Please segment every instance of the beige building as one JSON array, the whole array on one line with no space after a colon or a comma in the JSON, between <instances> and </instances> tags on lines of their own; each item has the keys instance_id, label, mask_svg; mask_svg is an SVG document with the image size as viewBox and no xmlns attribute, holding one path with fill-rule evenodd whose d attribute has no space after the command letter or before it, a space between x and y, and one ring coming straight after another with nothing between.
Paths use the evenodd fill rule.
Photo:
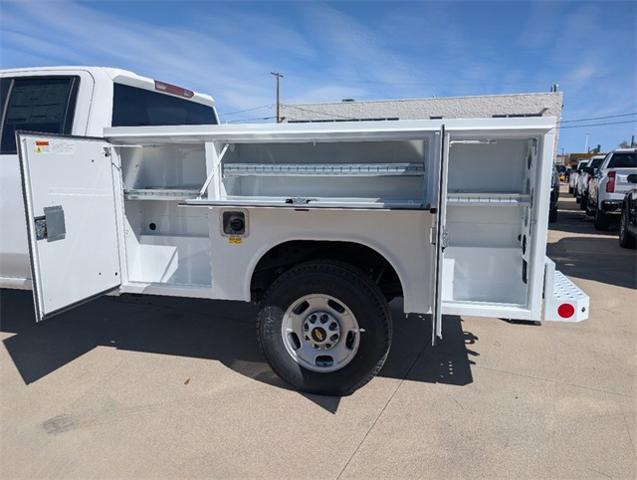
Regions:
<instances>
[{"instance_id":1,"label":"beige building","mask_svg":"<svg viewBox=\"0 0 637 480\"><path fill-rule=\"evenodd\" d=\"M358 101L346 98L342 102L285 105L281 105L281 115L284 122L294 123L305 122L348 121L417 119L508 117L553 116L559 119L561 115L563 96L562 92L550 92L546 93L536 93L424 98L388 100Z\"/></svg>"}]
</instances>

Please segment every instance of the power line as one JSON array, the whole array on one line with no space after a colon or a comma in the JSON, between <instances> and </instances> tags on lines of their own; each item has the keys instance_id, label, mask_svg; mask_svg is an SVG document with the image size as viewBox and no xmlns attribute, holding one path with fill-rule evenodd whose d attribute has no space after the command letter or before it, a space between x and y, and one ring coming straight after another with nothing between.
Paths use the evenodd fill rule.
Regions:
<instances>
[{"instance_id":1,"label":"power line","mask_svg":"<svg viewBox=\"0 0 637 480\"><path fill-rule=\"evenodd\" d=\"M597 123L585 125L573 125L569 126L561 127L561 129L577 128L585 128L592 127L610 125L629 124L633 124L637 123L633 120L627 120L629 121L607 122L601 123Z\"/></svg>"},{"instance_id":2,"label":"power line","mask_svg":"<svg viewBox=\"0 0 637 480\"><path fill-rule=\"evenodd\" d=\"M249 112L265 108L271 108L274 106L271 104L267 105L263 105L245 109L223 113L223 115L227 116L242 113Z\"/></svg>"},{"instance_id":3,"label":"power line","mask_svg":"<svg viewBox=\"0 0 637 480\"><path fill-rule=\"evenodd\" d=\"M266 117L256 117L237 119L231 120L224 122L227 123L238 123L260 120L262 121L269 120L277 118L273 116L270 116Z\"/></svg>"},{"instance_id":4,"label":"power line","mask_svg":"<svg viewBox=\"0 0 637 480\"><path fill-rule=\"evenodd\" d=\"M577 119L573 119L563 120L557 123L565 123L578 122L596 120L608 119L615 118L626 117L630 116L637 115L637 112L631 112L633 113L629 113L612 115L596 117L583 118Z\"/></svg>"},{"instance_id":5,"label":"power line","mask_svg":"<svg viewBox=\"0 0 637 480\"><path fill-rule=\"evenodd\" d=\"M356 117L351 117L345 116L330 112L323 112L293 105L284 104L283 106L286 108L290 108L310 113L314 113L322 115L328 117L335 117L348 120L356 120Z\"/></svg>"}]
</instances>

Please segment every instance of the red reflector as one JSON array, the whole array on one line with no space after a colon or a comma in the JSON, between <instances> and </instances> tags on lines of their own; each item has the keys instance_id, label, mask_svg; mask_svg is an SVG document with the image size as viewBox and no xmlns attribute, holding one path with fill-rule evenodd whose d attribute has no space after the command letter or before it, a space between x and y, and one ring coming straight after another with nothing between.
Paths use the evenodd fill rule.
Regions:
<instances>
[{"instance_id":1,"label":"red reflector","mask_svg":"<svg viewBox=\"0 0 637 480\"><path fill-rule=\"evenodd\" d=\"M194 96L194 92L180 87L163 82L155 80L155 88L156 90L180 96L187 98L191 98Z\"/></svg>"},{"instance_id":2,"label":"red reflector","mask_svg":"<svg viewBox=\"0 0 637 480\"><path fill-rule=\"evenodd\" d=\"M609 193L614 193L615 186L616 172L612 171L608 173L608 181L606 185L606 192Z\"/></svg>"},{"instance_id":3,"label":"red reflector","mask_svg":"<svg viewBox=\"0 0 637 480\"><path fill-rule=\"evenodd\" d=\"M36 146L49 146L49 141L38 140L35 141Z\"/></svg>"},{"instance_id":4,"label":"red reflector","mask_svg":"<svg viewBox=\"0 0 637 480\"><path fill-rule=\"evenodd\" d=\"M565 303L559 306L557 311L559 316L563 318L569 318L574 315L575 311L575 309L571 304Z\"/></svg>"}]
</instances>

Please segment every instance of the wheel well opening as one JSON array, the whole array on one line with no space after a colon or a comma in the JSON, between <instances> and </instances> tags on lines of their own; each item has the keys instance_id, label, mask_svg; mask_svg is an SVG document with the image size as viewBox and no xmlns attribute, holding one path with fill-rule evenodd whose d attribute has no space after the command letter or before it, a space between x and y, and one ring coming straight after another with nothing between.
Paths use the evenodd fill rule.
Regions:
<instances>
[{"instance_id":1,"label":"wheel well opening","mask_svg":"<svg viewBox=\"0 0 637 480\"><path fill-rule=\"evenodd\" d=\"M388 260L374 249L355 242L294 240L286 242L273 247L262 256L256 266L251 279L251 293L253 301L259 301L266 290L279 276L299 263L315 260L333 260L349 264L356 267L369 276L379 287L389 302L393 298L403 296L402 286L397 273Z\"/></svg>"}]
</instances>

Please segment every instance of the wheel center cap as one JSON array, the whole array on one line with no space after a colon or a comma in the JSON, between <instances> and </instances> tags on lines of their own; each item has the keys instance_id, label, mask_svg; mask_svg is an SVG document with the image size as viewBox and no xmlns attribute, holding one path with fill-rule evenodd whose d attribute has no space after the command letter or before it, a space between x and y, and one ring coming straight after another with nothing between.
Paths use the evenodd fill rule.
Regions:
<instances>
[{"instance_id":1,"label":"wheel center cap","mask_svg":"<svg viewBox=\"0 0 637 480\"><path fill-rule=\"evenodd\" d=\"M320 343L326 340L327 336L326 330L320 327L316 327L312 329L311 334L312 338L315 342Z\"/></svg>"}]
</instances>

